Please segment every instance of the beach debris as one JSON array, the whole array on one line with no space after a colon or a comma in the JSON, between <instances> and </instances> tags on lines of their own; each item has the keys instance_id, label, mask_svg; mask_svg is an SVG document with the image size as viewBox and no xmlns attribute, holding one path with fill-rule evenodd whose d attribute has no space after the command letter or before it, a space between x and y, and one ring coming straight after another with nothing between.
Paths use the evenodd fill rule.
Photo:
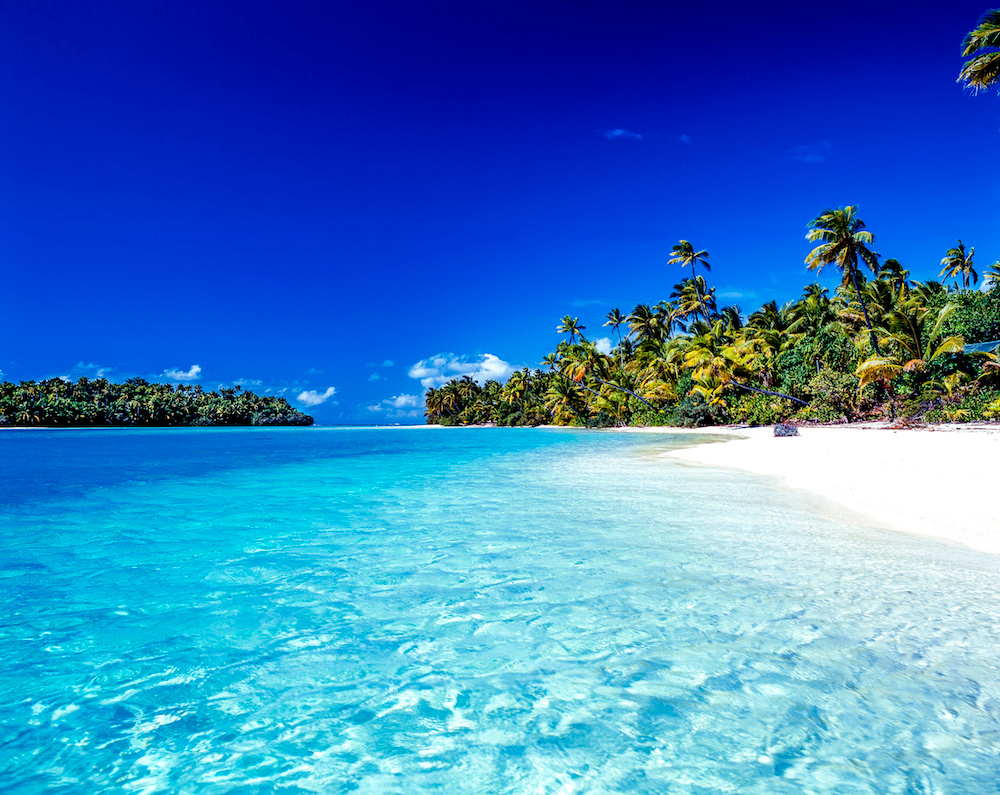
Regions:
<instances>
[{"instance_id":1,"label":"beach debris","mask_svg":"<svg viewBox=\"0 0 1000 795\"><path fill-rule=\"evenodd\" d=\"M798 428L795 425L787 423L779 423L774 426L774 437L788 437L799 436Z\"/></svg>"}]
</instances>

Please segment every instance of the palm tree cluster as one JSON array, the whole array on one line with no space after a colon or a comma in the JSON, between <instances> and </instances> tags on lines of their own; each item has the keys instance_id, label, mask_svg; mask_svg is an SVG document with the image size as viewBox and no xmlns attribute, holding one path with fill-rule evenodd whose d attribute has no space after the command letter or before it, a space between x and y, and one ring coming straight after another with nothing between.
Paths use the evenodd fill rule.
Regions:
<instances>
[{"instance_id":1,"label":"palm tree cluster","mask_svg":"<svg viewBox=\"0 0 1000 795\"><path fill-rule=\"evenodd\" d=\"M509 426L534 426L551 422L551 416L545 404L554 376L525 368L514 372L504 384L494 380L487 380L482 386L469 375L453 379L439 388L430 388L425 395L425 413L429 424L456 425L491 424Z\"/></svg>"},{"instance_id":2,"label":"palm tree cluster","mask_svg":"<svg viewBox=\"0 0 1000 795\"><path fill-rule=\"evenodd\" d=\"M832 292L818 284L809 284L798 299L780 306L772 300L746 316L737 306L717 306L715 290L694 267L708 265L708 253L681 239L667 262L690 270L690 275L674 286L668 298L656 304L639 304L627 313L613 307L602 324L613 333L613 349L589 339L579 317L565 316L555 331L566 336L542 362L548 370L520 370L504 385L491 381L481 387L467 375L428 392L425 411L429 423L563 424L583 426L645 424L697 425L730 422L761 424L793 418L805 421L836 421L904 415L956 419L981 417L1000 396L1000 370L994 354L965 355L964 344L1000 338L1000 261L987 272L988 293L971 290L978 277L972 267L973 253L961 241L941 259L942 277L955 280L951 287L937 281L917 282L896 259L884 259L873 250L874 238L852 206L824 210L808 226L807 240L816 244L804 261L814 271L832 265L841 271L841 284Z\"/></svg>"},{"instance_id":3,"label":"palm tree cluster","mask_svg":"<svg viewBox=\"0 0 1000 795\"><path fill-rule=\"evenodd\" d=\"M41 381L7 382L0 384L0 426L165 426L264 425L311 425L314 418L294 408L283 398L256 395L237 386L207 393L198 385L176 385L152 383L136 377L118 385L107 380L82 378L75 382L55 378Z\"/></svg>"}]
</instances>

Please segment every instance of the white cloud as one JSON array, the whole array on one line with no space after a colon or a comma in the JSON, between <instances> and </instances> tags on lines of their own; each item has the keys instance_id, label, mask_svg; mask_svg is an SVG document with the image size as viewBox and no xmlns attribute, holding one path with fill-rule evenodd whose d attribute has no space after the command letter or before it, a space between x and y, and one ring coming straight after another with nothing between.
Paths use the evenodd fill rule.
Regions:
<instances>
[{"instance_id":1,"label":"white cloud","mask_svg":"<svg viewBox=\"0 0 1000 795\"><path fill-rule=\"evenodd\" d=\"M604 131L604 136L609 140L640 140L644 137L642 134L619 128Z\"/></svg>"},{"instance_id":2,"label":"white cloud","mask_svg":"<svg viewBox=\"0 0 1000 795\"><path fill-rule=\"evenodd\" d=\"M686 145L692 145L692 140L691 135L683 134L679 136L680 142Z\"/></svg>"},{"instance_id":3,"label":"white cloud","mask_svg":"<svg viewBox=\"0 0 1000 795\"><path fill-rule=\"evenodd\" d=\"M822 163L832 151L833 147L831 141L821 141L820 143L795 147L788 152L789 156L794 160L805 163Z\"/></svg>"},{"instance_id":4,"label":"white cloud","mask_svg":"<svg viewBox=\"0 0 1000 795\"><path fill-rule=\"evenodd\" d=\"M382 375L377 372L373 372L367 379L369 382L373 382L381 380L386 380Z\"/></svg>"},{"instance_id":5,"label":"white cloud","mask_svg":"<svg viewBox=\"0 0 1000 795\"><path fill-rule=\"evenodd\" d=\"M613 347L611 339L607 337L601 338L594 341L595 348L598 352L606 355L611 353Z\"/></svg>"},{"instance_id":6,"label":"white cloud","mask_svg":"<svg viewBox=\"0 0 1000 795\"><path fill-rule=\"evenodd\" d=\"M394 362L390 359L387 359L382 362L381 367L392 367L394 366Z\"/></svg>"},{"instance_id":7,"label":"white cloud","mask_svg":"<svg viewBox=\"0 0 1000 795\"><path fill-rule=\"evenodd\" d=\"M441 386L457 376L470 375L478 383L482 384L491 379L501 381L509 377L517 369L493 354L484 354L471 360L449 353L439 355L419 361L411 367L408 373L410 377L418 380L425 389Z\"/></svg>"},{"instance_id":8,"label":"white cloud","mask_svg":"<svg viewBox=\"0 0 1000 795\"><path fill-rule=\"evenodd\" d=\"M393 397L384 402L397 409L417 407L421 401L417 395L403 394Z\"/></svg>"},{"instance_id":9,"label":"white cloud","mask_svg":"<svg viewBox=\"0 0 1000 795\"><path fill-rule=\"evenodd\" d=\"M336 390L334 387L329 387L325 392L321 393L315 390L311 390L303 391L297 396L296 400L305 406L310 407L322 404L335 394Z\"/></svg>"},{"instance_id":10,"label":"white cloud","mask_svg":"<svg viewBox=\"0 0 1000 795\"><path fill-rule=\"evenodd\" d=\"M184 372L177 368L163 371L163 375L171 379L178 381L188 381L197 380L200 376L202 369L199 365L195 364L188 371Z\"/></svg>"},{"instance_id":11,"label":"white cloud","mask_svg":"<svg viewBox=\"0 0 1000 795\"><path fill-rule=\"evenodd\" d=\"M384 412L386 417L395 419L417 417L422 416L423 402L420 396L408 394L401 394L384 400L378 404L366 407L369 411L380 413Z\"/></svg>"}]
</instances>

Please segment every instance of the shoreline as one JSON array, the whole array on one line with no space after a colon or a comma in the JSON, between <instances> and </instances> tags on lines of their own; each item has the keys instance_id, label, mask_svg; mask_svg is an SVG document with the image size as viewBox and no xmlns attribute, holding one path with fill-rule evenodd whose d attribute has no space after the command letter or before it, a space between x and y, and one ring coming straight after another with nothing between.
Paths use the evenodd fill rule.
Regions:
<instances>
[{"instance_id":1,"label":"shoreline","mask_svg":"<svg viewBox=\"0 0 1000 795\"><path fill-rule=\"evenodd\" d=\"M798 437L774 438L772 427L674 429L670 428L620 429L625 432L728 436L722 443L704 443L661 454L683 464L734 469L778 479L784 487L803 490L830 500L891 530L954 542L982 552L1000 555L1000 514L994 494L996 461L1000 461L1000 428L996 426L945 425L899 430L876 424L852 426L800 426Z\"/></svg>"}]
</instances>

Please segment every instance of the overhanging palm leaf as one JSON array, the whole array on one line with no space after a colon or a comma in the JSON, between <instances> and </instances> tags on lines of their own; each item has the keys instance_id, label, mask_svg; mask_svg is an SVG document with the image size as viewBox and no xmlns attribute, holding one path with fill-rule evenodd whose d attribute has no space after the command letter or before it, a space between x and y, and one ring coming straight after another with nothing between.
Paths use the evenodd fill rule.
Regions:
<instances>
[{"instance_id":1,"label":"overhanging palm leaf","mask_svg":"<svg viewBox=\"0 0 1000 795\"><path fill-rule=\"evenodd\" d=\"M976 28L968 33L963 42L963 57L973 56L964 64L957 81L962 83L977 93L1000 83L1000 28L1000 9L994 9L985 14Z\"/></svg>"}]
</instances>

